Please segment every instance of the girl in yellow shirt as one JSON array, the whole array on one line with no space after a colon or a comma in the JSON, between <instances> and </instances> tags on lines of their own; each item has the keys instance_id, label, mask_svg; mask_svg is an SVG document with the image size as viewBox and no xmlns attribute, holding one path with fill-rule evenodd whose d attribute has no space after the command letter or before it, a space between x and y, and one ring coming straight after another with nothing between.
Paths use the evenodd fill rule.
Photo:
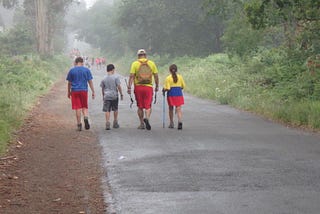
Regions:
<instances>
[{"instance_id":1,"label":"girl in yellow shirt","mask_svg":"<svg viewBox=\"0 0 320 214\"><path fill-rule=\"evenodd\" d=\"M167 100L169 108L169 117L170 121L169 128L174 128L173 115L174 106L178 119L178 130L182 130L182 112L181 107L184 103L184 99L182 90L185 88L185 83L183 77L179 74L177 74L178 69L176 65L172 64L169 68L170 73L171 74L166 77L163 90L165 91L163 92L167 92Z\"/></svg>"}]
</instances>

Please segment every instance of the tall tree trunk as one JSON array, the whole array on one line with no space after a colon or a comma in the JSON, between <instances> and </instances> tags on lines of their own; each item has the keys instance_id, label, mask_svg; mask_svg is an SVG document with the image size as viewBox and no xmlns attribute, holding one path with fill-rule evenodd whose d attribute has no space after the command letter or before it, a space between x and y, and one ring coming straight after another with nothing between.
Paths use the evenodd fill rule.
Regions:
<instances>
[{"instance_id":1,"label":"tall tree trunk","mask_svg":"<svg viewBox=\"0 0 320 214\"><path fill-rule=\"evenodd\" d=\"M34 0L35 4L36 18L35 16L36 26L37 48L37 49L40 55L45 56L43 55L48 55L50 50L49 45L49 39L48 34L49 36L49 31L47 15L47 0Z\"/></svg>"}]
</instances>

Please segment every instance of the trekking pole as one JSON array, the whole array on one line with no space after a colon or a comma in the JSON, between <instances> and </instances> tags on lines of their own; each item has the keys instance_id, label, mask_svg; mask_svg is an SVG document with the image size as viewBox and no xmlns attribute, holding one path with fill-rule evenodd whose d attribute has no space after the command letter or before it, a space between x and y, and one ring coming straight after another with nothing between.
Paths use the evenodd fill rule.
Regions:
<instances>
[{"instance_id":1,"label":"trekking pole","mask_svg":"<svg viewBox=\"0 0 320 214\"><path fill-rule=\"evenodd\" d=\"M132 96L131 92L129 95L130 97L131 102L130 107L131 109L134 102ZM125 82L128 89L128 87L127 78L126 80L125 78Z\"/></svg>"},{"instance_id":2,"label":"trekking pole","mask_svg":"<svg viewBox=\"0 0 320 214\"><path fill-rule=\"evenodd\" d=\"M156 104L157 100L157 92L155 92L154 101L153 105L154 104Z\"/></svg>"},{"instance_id":3,"label":"trekking pole","mask_svg":"<svg viewBox=\"0 0 320 214\"><path fill-rule=\"evenodd\" d=\"M163 112L162 110L162 116L163 128L165 128L165 92L163 92L163 101L162 106L163 110L162 108Z\"/></svg>"}]
</instances>

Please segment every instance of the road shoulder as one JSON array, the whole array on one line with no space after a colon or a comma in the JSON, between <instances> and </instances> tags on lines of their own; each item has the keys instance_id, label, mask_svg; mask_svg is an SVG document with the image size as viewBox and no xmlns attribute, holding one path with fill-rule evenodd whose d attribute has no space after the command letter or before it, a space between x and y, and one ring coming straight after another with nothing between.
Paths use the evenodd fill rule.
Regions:
<instances>
[{"instance_id":1,"label":"road shoulder","mask_svg":"<svg viewBox=\"0 0 320 214\"><path fill-rule=\"evenodd\" d=\"M103 196L102 180L101 179L104 173L101 164L101 149L98 141L95 135L91 130L87 131L77 132L76 130L74 113L71 111L70 102L66 96L66 82L62 80L55 84L48 94L39 99L38 104L33 108L21 129L17 134L17 140L11 144L7 153L0 158L0 213L103 213L106 209Z\"/></svg>"}]
</instances>

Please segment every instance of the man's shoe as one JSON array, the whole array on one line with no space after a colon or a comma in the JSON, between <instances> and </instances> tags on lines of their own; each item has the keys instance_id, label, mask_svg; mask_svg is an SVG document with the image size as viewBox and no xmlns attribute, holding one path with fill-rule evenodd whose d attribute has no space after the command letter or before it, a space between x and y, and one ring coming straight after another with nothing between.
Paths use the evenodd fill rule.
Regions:
<instances>
[{"instance_id":1,"label":"man's shoe","mask_svg":"<svg viewBox=\"0 0 320 214\"><path fill-rule=\"evenodd\" d=\"M110 122L106 122L106 130L110 130Z\"/></svg>"},{"instance_id":2,"label":"man's shoe","mask_svg":"<svg viewBox=\"0 0 320 214\"><path fill-rule=\"evenodd\" d=\"M118 121L113 121L113 128L119 128L120 127L118 123Z\"/></svg>"},{"instance_id":3,"label":"man's shoe","mask_svg":"<svg viewBox=\"0 0 320 214\"><path fill-rule=\"evenodd\" d=\"M90 129L90 125L88 119L89 118L84 118L85 128L86 130Z\"/></svg>"},{"instance_id":4,"label":"man's shoe","mask_svg":"<svg viewBox=\"0 0 320 214\"><path fill-rule=\"evenodd\" d=\"M151 126L148 119L144 118L146 119L143 120L146 126L147 131L148 130L151 130Z\"/></svg>"},{"instance_id":5,"label":"man's shoe","mask_svg":"<svg viewBox=\"0 0 320 214\"><path fill-rule=\"evenodd\" d=\"M77 124L77 131L81 131L82 129L82 124L80 123L81 124Z\"/></svg>"},{"instance_id":6,"label":"man's shoe","mask_svg":"<svg viewBox=\"0 0 320 214\"><path fill-rule=\"evenodd\" d=\"M173 129L174 127L174 123L173 122L169 124L168 128L169 128Z\"/></svg>"},{"instance_id":7,"label":"man's shoe","mask_svg":"<svg viewBox=\"0 0 320 214\"><path fill-rule=\"evenodd\" d=\"M178 130L182 130L182 122L179 122L178 125Z\"/></svg>"},{"instance_id":8,"label":"man's shoe","mask_svg":"<svg viewBox=\"0 0 320 214\"><path fill-rule=\"evenodd\" d=\"M138 129L145 129L145 126L142 122L138 127Z\"/></svg>"}]
</instances>

